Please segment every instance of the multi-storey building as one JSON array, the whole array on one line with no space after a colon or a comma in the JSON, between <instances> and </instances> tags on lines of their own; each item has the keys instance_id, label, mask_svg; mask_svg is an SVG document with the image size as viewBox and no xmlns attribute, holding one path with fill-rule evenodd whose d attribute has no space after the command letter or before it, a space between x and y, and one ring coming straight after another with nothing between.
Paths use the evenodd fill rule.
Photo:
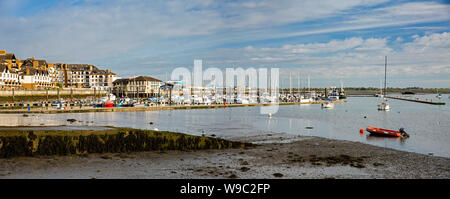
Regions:
<instances>
[{"instance_id":1,"label":"multi-storey building","mask_svg":"<svg viewBox=\"0 0 450 199\"><path fill-rule=\"evenodd\" d=\"M49 72L46 70L33 68L31 67L23 67L21 71L19 71L20 79L21 86L26 89L45 88L53 87L54 83L49 75Z\"/></svg>"},{"instance_id":2,"label":"multi-storey building","mask_svg":"<svg viewBox=\"0 0 450 199\"><path fill-rule=\"evenodd\" d=\"M133 96L142 96L146 97L150 96L154 96L159 92L159 88L161 85L162 81L158 79L148 76L141 76L137 77L133 77L129 78L118 79L113 82L114 87L114 91L113 92L120 95Z\"/></svg>"},{"instance_id":3,"label":"multi-storey building","mask_svg":"<svg viewBox=\"0 0 450 199\"><path fill-rule=\"evenodd\" d=\"M15 55L12 53L7 53L6 50L0 50L0 88L17 88L21 86L19 78L18 69L18 67L19 69L21 64L20 60L16 59Z\"/></svg>"},{"instance_id":4,"label":"multi-storey building","mask_svg":"<svg viewBox=\"0 0 450 199\"><path fill-rule=\"evenodd\" d=\"M58 87L56 86L75 88L91 88L99 90L108 90L113 88L113 82L117 79L116 75L109 70L101 70L92 65L86 64L47 63L45 60L39 60L34 58L34 57L23 60L17 59L13 53L8 53L4 50L0 50L0 61L1 71L0 86L3 88L9 88L13 87L30 89L41 88Z\"/></svg>"},{"instance_id":5,"label":"multi-storey building","mask_svg":"<svg viewBox=\"0 0 450 199\"><path fill-rule=\"evenodd\" d=\"M80 88L91 88L99 90L105 90L112 89L113 85L113 81L116 79L116 75L109 70L100 70L95 66L87 64L72 64L59 63L55 64L56 76L56 81L65 87Z\"/></svg>"},{"instance_id":6,"label":"multi-storey building","mask_svg":"<svg viewBox=\"0 0 450 199\"><path fill-rule=\"evenodd\" d=\"M4 65L0 64L0 88L2 89L9 88L13 88L20 87L21 85L19 77L19 75L15 70L9 69L7 65Z\"/></svg>"}]
</instances>

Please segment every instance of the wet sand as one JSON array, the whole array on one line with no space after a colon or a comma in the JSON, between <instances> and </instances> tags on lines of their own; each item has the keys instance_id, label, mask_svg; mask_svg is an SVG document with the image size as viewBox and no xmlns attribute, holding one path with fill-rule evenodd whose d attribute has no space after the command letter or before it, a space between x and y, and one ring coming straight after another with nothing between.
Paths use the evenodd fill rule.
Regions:
<instances>
[{"instance_id":1,"label":"wet sand","mask_svg":"<svg viewBox=\"0 0 450 199\"><path fill-rule=\"evenodd\" d=\"M335 140L316 137L292 136L285 134L269 134L253 137L234 138L233 141L247 141L261 144L254 147L242 149L187 151L143 152L130 153L75 155L65 156L22 157L6 159L0 159L0 178L82 178L89 179L118 178L137 179L160 178L168 179L215 178L292 178L296 179L303 178L408 178L435 178L450 179L450 159L388 149L355 142Z\"/></svg>"}]
</instances>

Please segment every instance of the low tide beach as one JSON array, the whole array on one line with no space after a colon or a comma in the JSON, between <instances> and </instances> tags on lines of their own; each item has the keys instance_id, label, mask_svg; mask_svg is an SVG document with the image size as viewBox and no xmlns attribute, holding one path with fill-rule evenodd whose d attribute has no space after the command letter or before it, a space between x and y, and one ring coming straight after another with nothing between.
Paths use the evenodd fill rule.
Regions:
<instances>
[{"instance_id":1,"label":"low tide beach","mask_svg":"<svg viewBox=\"0 0 450 199\"><path fill-rule=\"evenodd\" d=\"M143 152L91 154L84 155L22 157L0 159L0 178L81 178L85 179L120 178L179 178L296 178L415 178L439 178L446 179L450 178L450 159L446 158L401 151L373 146L361 143L306 136L294 136L286 134L266 135L236 138L234 139L244 142L263 143L250 147L229 149L199 150L180 151L176 150Z\"/></svg>"}]
</instances>

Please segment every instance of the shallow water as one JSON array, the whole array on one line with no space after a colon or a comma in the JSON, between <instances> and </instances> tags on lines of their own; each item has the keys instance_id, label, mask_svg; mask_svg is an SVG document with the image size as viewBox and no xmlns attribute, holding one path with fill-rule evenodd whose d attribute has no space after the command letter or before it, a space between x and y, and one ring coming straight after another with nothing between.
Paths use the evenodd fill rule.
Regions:
<instances>
[{"instance_id":1,"label":"shallow water","mask_svg":"<svg viewBox=\"0 0 450 199\"><path fill-rule=\"evenodd\" d=\"M147 129L155 129L181 132L196 135L204 134L209 135L213 134L224 138L248 136L271 133L286 133L296 135L306 135L361 142L379 146L426 154L432 153L437 156L450 157L450 112L448 95L443 95L442 99L447 105L433 105L390 99L391 112L377 111L378 98L372 97L353 97L348 99L348 103L336 104L333 109L322 109L320 105L287 105L279 107L279 111L270 118L260 114L260 107L237 107L233 108L180 110L140 112L126 112L51 114L36 114L25 117L20 114L0 114L0 126L34 126L43 125L106 126L114 126ZM368 136L368 133L360 134L359 129L364 128L371 126L396 130L403 126L411 137L407 139L385 138ZM413 97L436 100L435 95L418 95ZM73 118L78 121L71 124L65 120ZM305 127L314 127L309 130Z\"/></svg>"}]
</instances>

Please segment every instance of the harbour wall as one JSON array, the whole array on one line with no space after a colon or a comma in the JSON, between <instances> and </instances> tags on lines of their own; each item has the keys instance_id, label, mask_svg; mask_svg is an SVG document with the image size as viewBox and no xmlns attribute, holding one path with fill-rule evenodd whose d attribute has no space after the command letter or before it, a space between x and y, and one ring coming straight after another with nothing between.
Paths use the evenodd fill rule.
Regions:
<instances>
[{"instance_id":1,"label":"harbour wall","mask_svg":"<svg viewBox=\"0 0 450 199\"><path fill-rule=\"evenodd\" d=\"M101 130L59 131L55 130L51 131L41 130L0 130L0 158L7 158L21 156L36 156L59 155L74 155L72 154L85 155L91 153L123 153L145 151L186 150L223 149L236 148L240 148L252 146L252 144L230 141L222 139L210 137L196 136L179 133L123 128L116 128L111 130Z\"/></svg>"}]
</instances>

